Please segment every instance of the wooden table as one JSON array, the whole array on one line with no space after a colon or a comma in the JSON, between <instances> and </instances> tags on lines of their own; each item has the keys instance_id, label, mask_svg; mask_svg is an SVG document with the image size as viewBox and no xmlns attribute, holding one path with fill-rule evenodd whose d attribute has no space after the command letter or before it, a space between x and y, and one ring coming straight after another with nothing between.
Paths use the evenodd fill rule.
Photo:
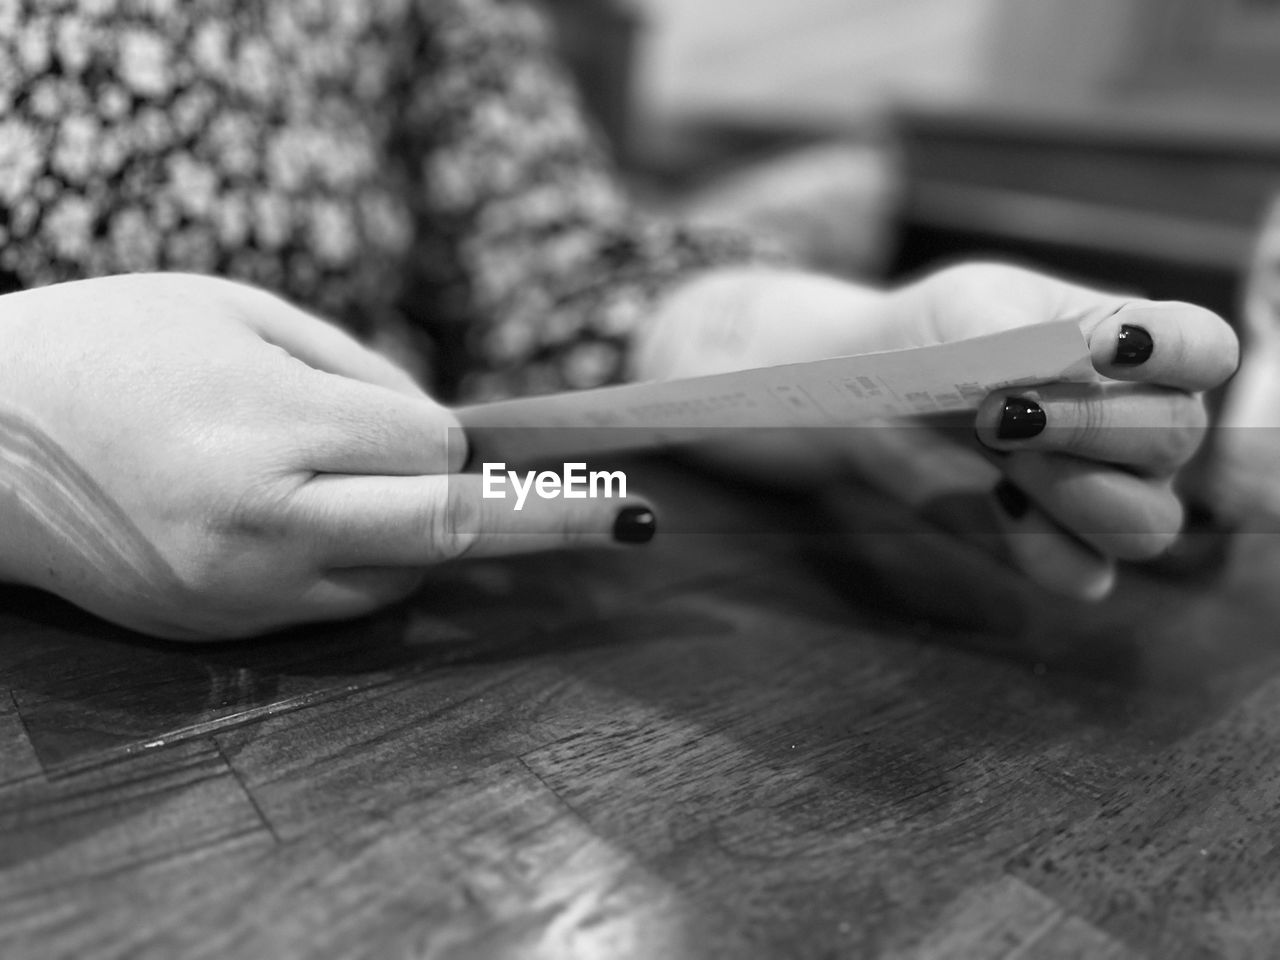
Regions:
<instances>
[{"instance_id":1,"label":"wooden table","mask_svg":"<svg viewBox=\"0 0 1280 960\"><path fill-rule=\"evenodd\" d=\"M418 600L374 618L251 643L193 647L147 641L25 590L0 596L0 957L426 957L471 958L938 957L1273 957L1280 954L1280 641L1280 539L1241 535L1221 576L1173 580L1130 569L1112 603L1090 608L1052 599L883 505L841 511L863 534L840 545L824 523L791 526L795 507L677 476L661 496L666 536L646 550L458 565L439 571Z\"/></svg>"}]
</instances>

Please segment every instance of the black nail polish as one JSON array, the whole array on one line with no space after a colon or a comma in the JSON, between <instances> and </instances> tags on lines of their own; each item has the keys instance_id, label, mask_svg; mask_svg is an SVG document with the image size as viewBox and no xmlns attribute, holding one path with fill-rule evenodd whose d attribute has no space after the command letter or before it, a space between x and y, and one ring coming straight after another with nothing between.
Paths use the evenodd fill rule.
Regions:
<instances>
[{"instance_id":1,"label":"black nail polish","mask_svg":"<svg viewBox=\"0 0 1280 960\"><path fill-rule=\"evenodd\" d=\"M1023 398L1007 398L1004 405L1000 422L997 431L997 438L1003 440L1019 440L1032 438L1044 430L1047 420L1043 409L1034 401Z\"/></svg>"},{"instance_id":2,"label":"black nail polish","mask_svg":"<svg viewBox=\"0 0 1280 960\"><path fill-rule=\"evenodd\" d=\"M1029 510L1031 505L1028 496L1018 487L1006 479L1002 479L996 485L993 490L994 495L1000 505L1011 518L1018 520L1025 516Z\"/></svg>"},{"instance_id":3,"label":"black nail polish","mask_svg":"<svg viewBox=\"0 0 1280 960\"><path fill-rule=\"evenodd\" d=\"M613 527L613 538L620 543L641 544L649 542L656 534L656 517L653 511L646 507L628 507L619 511Z\"/></svg>"},{"instance_id":4,"label":"black nail polish","mask_svg":"<svg viewBox=\"0 0 1280 960\"><path fill-rule=\"evenodd\" d=\"M1119 366L1137 366L1147 361L1152 355L1154 344L1149 332L1142 327L1131 325L1122 325L1118 334L1116 351L1113 363Z\"/></svg>"}]
</instances>

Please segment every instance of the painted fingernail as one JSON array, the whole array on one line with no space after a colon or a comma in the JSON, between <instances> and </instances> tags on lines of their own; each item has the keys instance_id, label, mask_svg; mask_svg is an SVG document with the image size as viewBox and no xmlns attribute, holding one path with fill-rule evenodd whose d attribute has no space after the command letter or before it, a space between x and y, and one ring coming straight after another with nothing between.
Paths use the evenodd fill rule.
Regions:
<instances>
[{"instance_id":1,"label":"painted fingernail","mask_svg":"<svg viewBox=\"0 0 1280 960\"><path fill-rule=\"evenodd\" d=\"M646 507L628 507L619 511L613 526L613 537L616 542L631 544L642 544L651 541L656 532L656 517L653 511Z\"/></svg>"},{"instance_id":2,"label":"painted fingernail","mask_svg":"<svg viewBox=\"0 0 1280 960\"><path fill-rule=\"evenodd\" d=\"M1137 366L1147 361L1152 355L1154 344L1149 332L1141 327L1127 324L1121 326L1117 340L1117 345L1113 363L1119 366Z\"/></svg>"},{"instance_id":3,"label":"painted fingernail","mask_svg":"<svg viewBox=\"0 0 1280 960\"><path fill-rule=\"evenodd\" d=\"M1034 401L1023 398L1007 398L1004 405L1000 422L997 429L997 438L1003 440L1020 440L1034 437L1042 432L1046 425L1046 416L1042 408Z\"/></svg>"},{"instance_id":4,"label":"painted fingernail","mask_svg":"<svg viewBox=\"0 0 1280 960\"><path fill-rule=\"evenodd\" d=\"M1026 515L1031 506L1029 498L1022 490L1007 479L1003 479L997 483L993 490L994 495L1003 510L1012 518L1016 520L1020 519Z\"/></svg>"}]
</instances>

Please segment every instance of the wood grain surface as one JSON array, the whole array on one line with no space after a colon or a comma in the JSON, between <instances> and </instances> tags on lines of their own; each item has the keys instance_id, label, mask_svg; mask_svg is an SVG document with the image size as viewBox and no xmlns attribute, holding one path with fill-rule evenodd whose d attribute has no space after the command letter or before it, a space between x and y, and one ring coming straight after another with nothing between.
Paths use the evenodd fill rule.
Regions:
<instances>
[{"instance_id":1,"label":"wood grain surface","mask_svg":"<svg viewBox=\"0 0 1280 960\"><path fill-rule=\"evenodd\" d=\"M1266 958L1280 955L1280 637L1280 539L1238 534L1226 568L1174 579L1150 570L1126 569L1115 599L1092 608L1048 597L930 527L861 498L829 498L822 523L788 534L787 518L803 507L673 474L658 482L665 535L648 549L443 567L412 602L373 618L246 643L196 648L145 640L27 590L0 591L0 957L826 958Z\"/></svg>"}]
</instances>

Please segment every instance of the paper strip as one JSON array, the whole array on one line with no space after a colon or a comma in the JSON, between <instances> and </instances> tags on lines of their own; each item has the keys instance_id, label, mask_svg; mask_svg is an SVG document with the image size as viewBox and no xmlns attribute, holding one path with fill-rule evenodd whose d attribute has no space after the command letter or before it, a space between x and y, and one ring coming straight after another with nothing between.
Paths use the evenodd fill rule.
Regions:
<instances>
[{"instance_id":1,"label":"paper strip","mask_svg":"<svg viewBox=\"0 0 1280 960\"><path fill-rule=\"evenodd\" d=\"M1088 380L1094 376L1087 344L1075 321L1059 321L947 344L752 369L696 378L639 383L468 406L456 411L472 449L472 460L511 462L604 450L643 449L687 440L700 429L855 426L863 423L977 409L983 398L993 391L1038 383Z\"/></svg>"}]
</instances>

